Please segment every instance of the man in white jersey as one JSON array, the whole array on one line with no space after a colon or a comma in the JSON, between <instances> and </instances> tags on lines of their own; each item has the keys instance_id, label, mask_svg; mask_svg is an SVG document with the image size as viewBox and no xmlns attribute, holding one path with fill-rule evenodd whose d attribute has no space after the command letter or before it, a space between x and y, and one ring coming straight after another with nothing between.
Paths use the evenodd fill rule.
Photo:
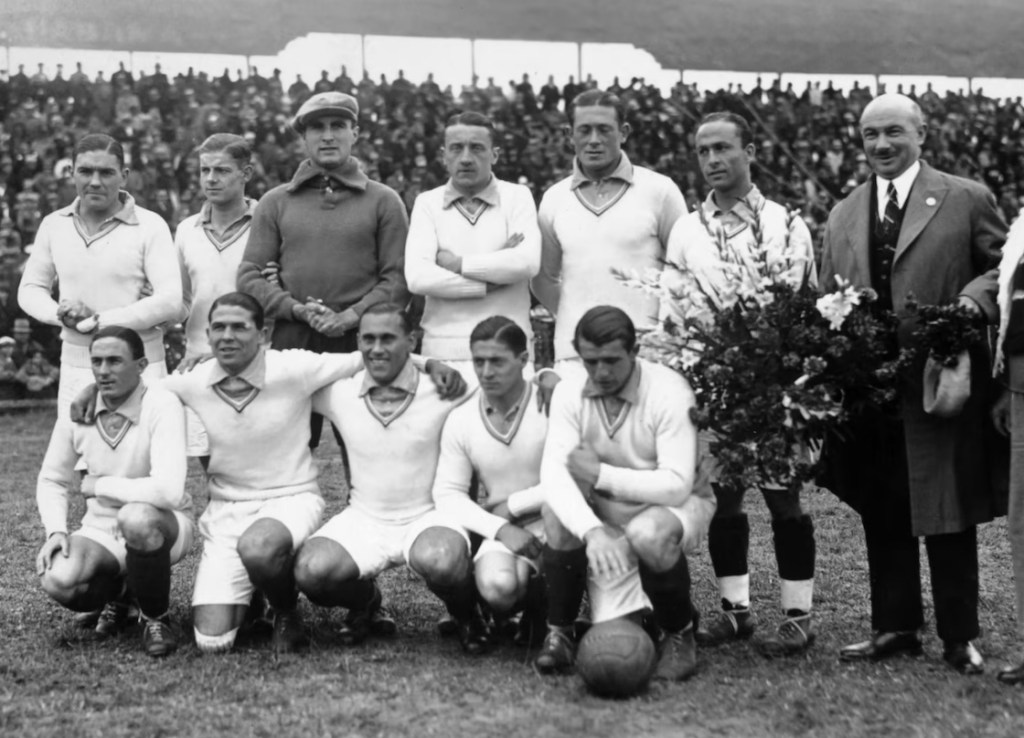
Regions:
<instances>
[{"instance_id":1,"label":"man in white jersey","mask_svg":"<svg viewBox=\"0 0 1024 738\"><path fill-rule=\"evenodd\" d=\"M426 296L422 320L423 350L425 354L444 360L472 379L468 337L481 316L502 315L529 329L529 280L538 273L540 261L540 235L533 197L528 187L499 180L491 172L500 151L494 145L493 122L478 112L462 112L451 117L445 127L443 157L450 178L446 184L419 195L413 207L405 254L405 274L410 292Z\"/></svg>"},{"instance_id":2,"label":"man in white jersey","mask_svg":"<svg viewBox=\"0 0 1024 738\"><path fill-rule=\"evenodd\" d=\"M174 240L183 264L185 301L192 307L185 328L185 354L179 371L211 352L207 333L209 306L218 296L234 291L238 268L247 243L255 202L245 196L245 188L253 173L251 146L243 137L220 132L209 137L196 149L199 160L199 183L206 200L200 212L182 220L176 231ZM194 412L186 409L189 455L204 456L208 451L205 431Z\"/></svg>"},{"instance_id":3,"label":"man in white jersey","mask_svg":"<svg viewBox=\"0 0 1024 738\"><path fill-rule=\"evenodd\" d=\"M205 544L194 584L193 617L197 647L205 653L227 652L232 647L255 590L260 591L273 611L273 646L278 652L293 652L306 638L299 613L293 572L294 552L319 524L324 505L317 479L318 473L308 445L313 393L333 382L353 376L363 367L360 354L316 354L308 351L267 351L263 307L251 295L235 292L218 297L210 308L208 335L215 359L186 374L169 376L162 384L198 415L209 436L207 479L210 501L198 524Z\"/></svg>"},{"instance_id":4,"label":"man in white jersey","mask_svg":"<svg viewBox=\"0 0 1024 738\"><path fill-rule=\"evenodd\" d=\"M544 568L549 604L549 631L535 664L540 671L548 673L570 668L576 655L571 630L587 583L594 623L638 614L649 606L661 635L656 679L683 680L696 671L695 612L690 599L690 577L686 558L702 541L715 508L714 495L703 475L698 477L698 437L689 413L696 403L693 392L681 375L663 366L638 359L635 329L628 315L618 307L600 306L588 310L577 325L574 343L586 370L586 377L568 377L555 388L541 470L546 502Z\"/></svg>"},{"instance_id":5,"label":"man in white jersey","mask_svg":"<svg viewBox=\"0 0 1024 738\"><path fill-rule=\"evenodd\" d=\"M90 333L108 325L122 325L136 330L143 339L148 363L145 376L155 380L166 374L162 324L180 320L184 315L181 272L168 226L159 215L136 205L132 196L123 190L128 173L121 144L107 135L89 134L78 141L74 150L74 178L78 194L73 203L47 216L42 222L19 288L18 303L29 315L46 324L62 326L61 369L58 394L58 416L67 418L70 404L80 390L93 382L89 354ZM59 283L60 302L51 297L55 280Z\"/></svg>"},{"instance_id":6,"label":"man in white jersey","mask_svg":"<svg viewBox=\"0 0 1024 738\"><path fill-rule=\"evenodd\" d=\"M436 470L442 426L455 404L440 397L435 388L421 381L409 357L415 340L407 314L397 305L380 304L369 307L361 316L358 341L367 370L349 381L336 383L315 396L313 408L334 422L348 448L352 474L349 506L314 533L298 552L295 567L297 586L312 602L327 607L346 607L349 611L339 634L346 644L356 644L371 634L394 634L396 624L385 607L374 577L390 568L407 563L443 602L456 623L463 649L478 654L488 647L488 632L477 607L467 533L434 509L431 489Z\"/></svg>"},{"instance_id":7,"label":"man in white jersey","mask_svg":"<svg viewBox=\"0 0 1024 738\"><path fill-rule=\"evenodd\" d=\"M199 184L206 200L200 212L183 220L176 230L175 242L186 272L185 292L190 299L191 311L186 326L186 362L209 354L210 346L207 337L208 315L211 303L219 296L235 290L238 268L247 243L255 202L245 196L245 189L253 174L252 147L242 136L220 133L209 137L195 150L199 160Z\"/></svg>"},{"instance_id":8,"label":"man in white jersey","mask_svg":"<svg viewBox=\"0 0 1024 738\"><path fill-rule=\"evenodd\" d=\"M579 94L568 109L575 155L572 175L551 186L544 195L538 215L542 239L541 268L531 285L540 302L556 317L554 344L556 367L565 377L568 370L583 375L572 341L573 331L584 312L597 303L610 304L623 309L641 331L653 327L658 315L657 299L620 282L612 270L661 271L670 230L687 208L681 192L669 178L631 163L621 148L631 132L621 100L612 93L594 89Z\"/></svg>"},{"instance_id":9,"label":"man in white jersey","mask_svg":"<svg viewBox=\"0 0 1024 738\"><path fill-rule=\"evenodd\" d=\"M528 645L545 632L546 602L539 566L543 528L541 513L540 465L547 428L547 416L533 400L534 389L523 375L529 363L526 331L506 316L491 316L475 326L469 338L474 367L480 383L479 399L472 399L452 412L445 424L433 494L436 508L462 527L484 538L474 557L474 576L479 593L498 621L521 609L523 613L515 640ZM470 497L474 475L479 481L479 490L475 500Z\"/></svg>"},{"instance_id":10,"label":"man in white jersey","mask_svg":"<svg viewBox=\"0 0 1024 738\"><path fill-rule=\"evenodd\" d=\"M737 264L756 265L759 259L769 258L769 267L778 270L778 278L798 289L802 284L816 285L812 239L802 218L765 198L752 182L750 166L754 156L753 134L747 121L734 113L720 112L705 116L696 131L696 149L704 177L713 189L698 210L679 219L670 235L664 280L673 280L677 268L691 272L710 295L717 295L727 279L726 270ZM761 489L771 517L774 545L780 581L783 618L776 630L757 644L768 656L801 653L815 640L811 614L815 559L813 520L801 508L799 491L767 486ZM709 552L718 581L723 611L696 635L703 645L751 637L758 622L750 606L750 581L748 565L749 523L742 506L746 490L713 485L718 505L708 533Z\"/></svg>"},{"instance_id":11,"label":"man in white jersey","mask_svg":"<svg viewBox=\"0 0 1024 738\"><path fill-rule=\"evenodd\" d=\"M191 501L185 489L186 469L183 410L177 398L161 388L148 388L141 378L147 364L143 341L135 331L117 325L98 329L89 342L92 368L99 390L95 422L89 425L58 419L38 478L37 501L47 538L37 558L37 571L45 592L67 608L84 613L78 624L95 626L98 635L111 636L127 625L130 616L126 586L144 621L143 647L150 656L165 656L177 648L177 637L168 617L171 567L191 549L194 532L190 511ZM69 496L76 485L87 502L80 529L69 535L67 525Z\"/></svg>"}]
</instances>

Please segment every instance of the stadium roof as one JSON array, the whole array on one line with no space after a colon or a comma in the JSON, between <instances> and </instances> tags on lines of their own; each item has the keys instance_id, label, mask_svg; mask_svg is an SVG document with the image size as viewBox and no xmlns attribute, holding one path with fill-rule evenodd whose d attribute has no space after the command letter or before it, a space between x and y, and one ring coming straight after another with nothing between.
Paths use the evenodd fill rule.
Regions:
<instances>
[{"instance_id":1,"label":"stadium roof","mask_svg":"<svg viewBox=\"0 0 1024 738\"><path fill-rule=\"evenodd\" d=\"M203 0L100 0L88 3L65 0L3 0L0 23L10 45L94 49L260 55L275 55L291 40L311 32L461 38L627 43L649 50L666 68L856 74L915 74L980 77L1024 77L1024 59L1019 52L1024 29L1020 0L703 0L302 0L235 0L216 4Z\"/></svg>"}]
</instances>

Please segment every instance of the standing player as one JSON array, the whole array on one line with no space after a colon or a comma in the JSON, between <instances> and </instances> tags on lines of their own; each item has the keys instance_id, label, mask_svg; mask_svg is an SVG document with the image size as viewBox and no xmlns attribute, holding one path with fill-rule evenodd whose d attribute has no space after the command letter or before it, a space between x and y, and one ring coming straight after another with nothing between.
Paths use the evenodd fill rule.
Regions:
<instances>
[{"instance_id":1,"label":"standing player","mask_svg":"<svg viewBox=\"0 0 1024 738\"><path fill-rule=\"evenodd\" d=\"M529 326L529 279L537 274L540 261L540 235L533 198L528 187L499 180L491 172L500 152L495 146L493 123L481 113L467 112L454 115L445 127L443 157L450 177L448 183L416 197L405 252L405 274L411 292L426 296L423 319L423 352L440 359L464 364L455 366L466 376L476 377L471 370L468 336L482 315L504 315L522 326Z\"/></svg>"},{"instance_id":2,"label":"standing player","mask_svg":"<svg viewBox=\"0 0 1024 738\"><path fill-rule=\"evenodd\" d=\"M540 513L543 500L540 484L540 465L547 429L547 417L533 399L534 390L523 374L530 361L525 330L505 316L492 316L477 324L469 338L474 367L480 384L479 400L472 399L452 412L445 424L433 494L437 509L462 527L485 538L474 557L476 586L482 598L498 618L523 609L517 641L529 643L543 631L546 607L544 587L539 570L543 524ZM476 502L469 496L473 477L478 477L480 489Z\"/></svg>"},{"instance_id":3,"label":"standing player","mask_svg":"<svg viewBox=\"0 0 1024 738\"><path fill-rule=\"evenodd\" d=\"M121 325L137 331L143 340L147 361L146 376L154 380L166 374L162 323L180 320L184 311L180 268L168 226L160 216L136 205L132 196L123 190L127 175L122 145L109 136L91 133L79 140L74 149L74 175L78 196L70 205L51 214L42 221L19 288L19 304L28 314L44 323L63 326L58 406L58 417L67 417L69 405L81 388L93 382L89 354L90 332L111 325ZM60 303L51 295L55 280L59 283Z\"/></svg>"},{"instance_id":4,"label":"standing player","mask_svg":"<svg viewBox=\"0 0 1024 738\"><path fill-rule=\"evenodd\" d=\"M188 513L192 503L185 489L186 465L183 409L176 397L161 388L148 388L141 378L147 364L142 338L132 329L110 325L95 331L89 346L92 371L99 389L94 424L88 425L58 419L38 478L37 501L47 538L37 558L37 570L45 592L68 609L95 615L80 622L94 622L99 635L112 635L126 625L129 614L126 589L136 601L144 621L143 644L148 655L159 657L175 651L178 640L168 618L171 566L190 550L195 527ZM69 536L67 529L68 499L81 471L80 492L86 499L86 512L79 529Z\"/></svg>"},{"instance_id":5,"label":"standing player","mask_svg":"<svg viewBox=\"0 0 1024 738\"><path fill-rule=\"evenodd\" d=\"M750 166L754 156L753 136L747 120L735 114L718 112L704 117L696 131L696 149L703 174L712 190L696 212L684 215L674 226L668 244L666 280L672 280L675 265L692 273L711 294L718 294L725 278L723 271L728 263L756 264L766 251L779 260L780 276L795 287L816 282L812 241L805 223L782 206L765 199L752 183ZM770 656L804 651L814 640L811 615L815 553L813 522L802 510L799 492L768 486L761 490L772 519L773 539L781 584L781 605L785 616L774 634L759 643L763 651ZM742 506L746 490L713 485L718 505L707 536L711 559L718 580L723 609L719 617L697 635L703 644L750 637L756 626L756 616L750 609L748 561L749 523ZM727 254L720 251L720 244L728 244Z\"/></svg>"},{"instance_id":6,"label":"standing player","mask_svg":"<svg viewBox=\"0 0 1024 738\"><path fill-rule=\"evenodd\" d=\"M612 93L591 89L575 97L569 112L575 156L572 175L550 187L541 201L539 220L542 239L541 270L531 283L536 296L556 318L554 345L556 363L569 360L581 375L572 339L574 328L585 311L599 302L621 307L641 330L652 328L658 314L657 299L618 281L612 270L661 270L671 228L686 209L684 198L672 180L648 169L633 165L621 149L630 132L621 100Z\"/></svg>"},{"instance_id":7,"label":"standing player","mask_svg":"<svg viewBox=\"0 0 1024 738\"><path fill-rule=\"evenodd\" d=\"M547 506L545 519L547 540L543 557L549 604L549 632L535 663L541 672L554 672L571 666L576 651L570 632L581 602L588 567L592 616L595 623L633 614L651 604L655 622L663 634L656 678L683 680L696 671L695 614L690 598L690 577L686 556L701 543L716 504L710 486L697 478L698 438L689 414L695 403L693 392L681 376L665 367L638 359L634 325L625 312L612 306L598 306L587 311L578 323L573 341L586 370L586 377L568 376L555 389L541 471Z\"/></svg>"},{"instance_id":8,"label":"standing player","mask_svg":"<svg viewBox=\"0 0 1024 738\"><path fill-rule=\"evenodd\" d=\"M299 588L311 601L322 606L349 608L340 635L347 644L359 643L371 633L392 634L396 627L383 603L374 577L386 570L406 562L444 603L457 625L462 646L468 653L481 653L488 645L488 632L477 607L467 533L435 510L431 493L437 463L442 426L455 404L441 398L435 388L422 382L409 357L415 340L407 314L397 305L378 304L369 308L361 317L359 343L367 370L351 380L335 384L317 395L313 405L337 426L348 448L353 470L348 507L315 532L297 554L295 568Z\"/></svg>"},{"instance_id":9,"label":"standing player","mask_svg":"<svg viewBox=\"0 0 1024 738\"><path fill-rule=\"evenodd\" d=\"M253 174L252 147L242 136L220 133L208 137L196 151L199 161L199 183L206 200L200 212L183 220L176 231L175 241L187 275L186 293L191 299L191 311L186 326L186 362L208 354L210 350L207 334L209 308L217 297L235 290L239 265L249 237L250 227L256 203L245 196L245 188Z\"/></svg>"},{"instance_id":10,"label":"standing player","mask_svg":"<svg viewBox=\"0 0 1024 738\"><path fill-rule=\"evenodd\" d=\"M357 329L360 315L371 305L381 302L395 302L404 306L408 299L403 270L408 222L405 207L397 193L383 185L369 180L350 153L358 134L359 106L354 97L335 91L314 95L303 103L291 125L303 138L308 158L300 164L291 182L268 191L255 209L250 236L238 274L238 289L257 297L274 323L272 347L276 349L300 348L318 352L349 352L357 350ZM270 261L280 265L279 283L267 280L262 273ZM312 439L315 445L319 440L322 417L313 420Z\"/></svg>"}]
</instances>

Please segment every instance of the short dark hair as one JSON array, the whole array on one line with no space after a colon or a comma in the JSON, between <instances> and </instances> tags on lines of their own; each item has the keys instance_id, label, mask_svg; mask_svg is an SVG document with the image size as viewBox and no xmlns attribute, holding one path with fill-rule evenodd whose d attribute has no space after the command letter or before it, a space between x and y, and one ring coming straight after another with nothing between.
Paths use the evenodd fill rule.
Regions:
<instances>
[{"instance_id":1,"label":"short dark hair","mask_svg":"<svg viewBox=\"0 0 1024 738\"><path fill-rule=\"evenodd\" d=\"M117 140L106 134L91 133L93 134L88 134L77 141L73 150L73 163L77 161L79 155L93 151L98 151L113 154L118 161L120 167L124 169L125 163L125 156L123 147Z\"/></svg>"},{"instance_id":2,"label":"short dark hair","mask_svg":"<svg viewBox=\"0 0 1024 738\"><path fill-rule=\"evenodd\" d=\"M224 152L233 158L240 167L250 165L252 158L252 147L246 139L238 135L227 133L216 133L205 139L195 151L196 155Z\"/></svg>"},{"instance_id":3,"label":"short dark hair","mask_svg":"<svg viewBox=\"0 0 1024 738\"><path fill-rule=\"evenodd\" d=\"M745 147L754 143L754 138L752 129L748 121L742 116L733 112L725 111L721 111L707 114L700 120L697 131L702 126L709 123L724 122L733 124L736 127L740 137L742 146Z\"/></svg>"},{"instance_id":4,"label":"short dark hair","mask_svg":"<svg viewBox=\"0 0 1024 738\"><path fill-rule=\"evenodd\" d=\"M445 130L456 125L461 125L481 127L485 128L488 132L490 139L493 145L495 138L495 129L494 124L490 117L475 111L463 111L455 113L449 117L445 125Z\"/></svg>"},{"instance_id":5,"label":"short dark hair","mask_svg":"<svg viewBox=\"0 0 1024 738\"><path fill-rule=\"evenodd\" d=\"M636 336L634 324L628 315L622 309L612 306L602 305L591 308L585 313L577 324L573 340L573 346L578 352L579 348L579 341L583 339L597 346L601 346L619 339L628 353L636 347Z\"/></svg>"},{"instance_id":6,"label":"short dark hair","mask_svg":"<svg viewBox=\"0 0 1024 738\"><path fill-rule=\"evenodd\" d=\"M135 330L128 327L116 325L111 325L98 329L92 336L90 342L90 349L99 340L106 338L113 338L121 340L129 347L132 359L136 360L144 358L145 354L145 350L143 340Z\"/></svg>"},{"instance_id":7,"label":"short dark hair","mask_svg":"<svg viewBox=\"0 0 1024 738\"><path fill-rule=\"evenodd\" d=\"M479 341L494 340L501 343L518 356L527 351L527 336L521 327L507 316L496 315L487 318L476 325L470 334L470 345Z\"/></svg>"},{"instance_id":8,"label":"short dark hair","mask_svg":"<svg viewBox=\"0 0 1024 738\"><path fill-rule=\"evenodd\" d=\"M621 99L614 93L598 89L591 89L578 94L572 101L567 112L570 125L574 125L575 111L577 107L609 107L615 110L617 121L620 126L626 122L626 111L625 106Z\"/></svg>"},{"instance_id":9,"label":"short dark hair","mask_svg":"<svg viewBox=\"0 0 1024 738\"><path fill-rule=\"evenodd\" d=\"M383 302L381 303L375 303L366 309L360 319L360 332L361 330L361 319L367 315L397 315L400 319L401 324L406 335L412 334L415 328L411 317L402 306L392 302Z\"/></svg>"},{"instance_id":10,"label":"short dark hair","mask_svg":"<svg viewBox=\"0 0 1024 738\"><path fill-rule=\"evenodd\" d=\"M224 294L215 299L210 307L207 318L208 322L212 320L213 312L219 307L226 306L242 308L251 314L256 329L263 329L265 322L265 313L262 304L254 297L246 293L236 291Z\"/></svg>"}]
</instances>

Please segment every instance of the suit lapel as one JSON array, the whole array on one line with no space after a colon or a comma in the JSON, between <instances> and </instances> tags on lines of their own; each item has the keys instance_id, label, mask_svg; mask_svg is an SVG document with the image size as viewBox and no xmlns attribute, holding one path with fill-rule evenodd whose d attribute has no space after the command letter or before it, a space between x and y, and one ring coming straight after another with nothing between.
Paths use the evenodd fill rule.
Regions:
<instances>
[{"instance_id":1,"label":"suit lapel","mask_svg":"<svg viewBox=\"0 0 1024 738\"><path fill-rule=\"evenodd\" d=\"M921 170L911 189L907 202L898 240L894 261L899 260L938 211L947 195L948 189L941 179L937 177L932 169L922 162Z\"/></svg>"}]
</instances>

